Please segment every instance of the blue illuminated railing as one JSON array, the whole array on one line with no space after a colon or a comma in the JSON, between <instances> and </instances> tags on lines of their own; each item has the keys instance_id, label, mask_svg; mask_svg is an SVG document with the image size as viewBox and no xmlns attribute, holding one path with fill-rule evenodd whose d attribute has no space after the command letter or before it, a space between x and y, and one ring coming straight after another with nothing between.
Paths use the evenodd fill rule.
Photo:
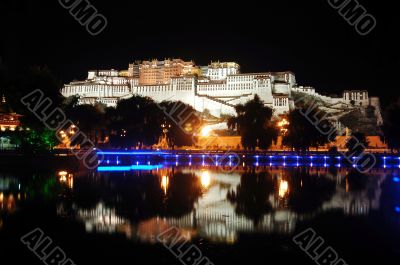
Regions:
<instances>
[{"instance_id":1,"label":"blue illuminated railing","mask_svg":"<svg viewBox=\"0 0 400 265\"><path fill-rule=\"evenodd\" d=\"M360 167L363 161L358 157L346 157L342 155L321 154L303 155L297 155L292 153L270 154L252 154L246 153L238 154L232 153L226 154L219 152L202 153L198 152L172 151L98 151L99 159L99 166L106 168L120 170L136 170L130 165L136 165L137 170L152 170L151 164L159 164L181 165L185 164L194 165L198 163L219 166L236 166L242 164L258 166L280 166L289 167L293 166L322 167ZM396 156L375 155L376 163L372 163L374 167L391 168L400 168L400 157Z\"/></svg>"}]
</instances>

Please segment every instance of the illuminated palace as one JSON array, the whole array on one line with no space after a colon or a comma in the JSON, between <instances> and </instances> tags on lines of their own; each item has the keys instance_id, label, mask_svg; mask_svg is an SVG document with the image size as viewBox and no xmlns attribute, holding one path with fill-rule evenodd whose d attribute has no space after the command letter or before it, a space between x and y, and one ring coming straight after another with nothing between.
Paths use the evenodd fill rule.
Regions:
<instances>
[{"instance_id":1,"label":"illuminated palace","mask_svg":"<svg viewBox=\"0 0 400 265\"><path fill-rule=\"evenodd\" d=\"M184 61L180 59L169 59L162 61L155 60L149 61L138 61L129 65L128 70L121 71L113 70L99 70L89 71L87 80L81 81L75 81L65 85L61 92L64 97L79 96L81 104L94 104L98 102L114 107L120 99L125 99L137 95L150 97L158 102L165 101L175 101L179 100L194 107L198 112L203 112L207 109L213 116L218 117L224 114L235 115L234 106L245 103L257 94L267 105L273 109L275 115L282 115L294 108L295 94L305 94L318 99L328 105L327 112L347 109L362 106L366 107L372 104L379 109L379 98L369 98L367 91L345 91L342 97L329 97L319 94L313 87L304 87L297 84L295 74L289 71L281 72L241 73L239 64L232 62L213 62L206 66L197 66L191 61Z\"/></svg>"},{"instance_id":2,"label":"illuminated palace","mask_svg":"<svg viewBox=\"0 0 400 265\"><path fill-rule=\"evenodd\" d=\"M6 101L6 99L3 94L0 105L0 127L1 131L7 131L5 130L15 131L18 126L20 125L20 121L19 120L21 116L14 112Z\"/></svg>"},{"instance_id":3,"label":"illuminated palace","mask_svg":"<svg viewBox=\"0 0 400 265\"><path fill-rule=\"evenodd\" d=\"M21 115L19 115L12 110L12 109L6 101L6 99L3 94L0 104L0 128L1 132L10 131L15 131L20 125L20 120ZM0 150L3 149L10 149L15 147L11 142L10 137L2 135L0 135Z\"/></svg>"}]
</instances>

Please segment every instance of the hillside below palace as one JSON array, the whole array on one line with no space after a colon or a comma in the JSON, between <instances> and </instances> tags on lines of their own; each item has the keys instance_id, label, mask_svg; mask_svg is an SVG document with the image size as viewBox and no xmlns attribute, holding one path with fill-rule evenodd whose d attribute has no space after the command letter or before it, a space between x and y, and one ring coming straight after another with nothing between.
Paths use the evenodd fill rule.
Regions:
<instances>
[{"instance_id":1,"label":"hillside below palace","mask_svg":"<svg viewBox=\"0 0 400 265\"><path fill-rule=\"evenodd\" d=\"M340 110L353 109L357 107L365 107L372 106L379 111L379 98L370 98L367 91L353 90L345 91L341 97L330 97L319 94L313 87L304 87L297 84L295 74L289 71L281 72L241 73L239 64L235 62L213 62L206 66L197 66L191 61L184 61L180 59L165 59L167 60L138 61L129 65L128 70L89 70L87 79L83 81L74 81L64 86L61 91L62 95L66 97L78 95L80 104L94 104L99 102L109 106L116 106L119 100L129 98L135 95L150 97L157 102L168 101L180 101L190 105L200 113L208 110L210 114L216 117L223 115L234 115L236 105L245 103L258 95L265 104L273 109L276 116L285 114L294 109L295 95L307 95L317 99L325 105L327 112ZM378 123L382 122L380 117Z\"/></svg>"}]
</instances>

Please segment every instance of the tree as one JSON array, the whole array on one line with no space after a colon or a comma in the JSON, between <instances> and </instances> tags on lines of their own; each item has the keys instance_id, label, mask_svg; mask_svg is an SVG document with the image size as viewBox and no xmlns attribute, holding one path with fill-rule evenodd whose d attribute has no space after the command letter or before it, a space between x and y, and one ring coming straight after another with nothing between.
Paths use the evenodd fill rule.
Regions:
<instances>
[{"instance_id":1,"label":"tree","mask_svg":"<svg viewBox=\"0 0 400 265\"><path fill-rule=\"evenodd\" d=\"M271 121L273 113L272 109L265 106L263 101L261 101L257 94L254 99L243 105L239 103L235 108L237 115L228 119L228 126L231 130L236 128L241 137L241 141L244 148L250 150L255 150L256 148L267 149L272 145L273 141L277 141L278 132Z\"/></svg>"},{"instance_id":2,"label":"tree","mask_svg":"<svg viewBox=\"0 0 400 265\"><path fill-rule=\"evenodd\" d=\"M384 139L388 146L392 151L400 149L400 98L398 98L396 102L393 103L385 110L384 115L384 125L381 127L384 134Z\"/></svg>"},{"instance_id":3,"label":"tree","mask_svg":"<svg viewBox=\"0 0 400 265\"><path fill-rule=\"evenodd\" d=\"M105 127L104 120L104 113L97 106L89 105L75 105L73 106L67 106L66 116L76 125L80 132L84 133L86 137L88 137L93 143L97 143L101 136L101 130ZM77 138L76 141L80 141Z\"/></svg>"},{"instance_id":4,"label":"tree","mask_svg":"<svg viewBox=\"0 0 400 265\"><path fill-rule=\"evenodd\" d=\"M191 106L179 101L175 102L168 101L160 102L160 109L162 113L163 120L167 130L167 138L169 143L171 147L178 146L193 146L193 137L198 131L199 133L202 122L200 116L195 109Z\"/></svg>"},{"instance_id":5,"label":"tree","mask_svg":"<svg viewBox=\"0 0 400 265\"><path fill-rule=\"evenodd\" d=\"M326 144L329 143L329 138L333 138L337 135L334 131L330 136L323 134L321 130L323 127L323 132L332 132L333 130L331 123L326 119L326 114L317 108L312 108L305 106L294 110L289 113L288 118L289 123L288 128L288 133L284 136L283 140L283 144L290 147L295 150L300 152L305 151L309 151L309 147L313 147L317 148ZM315 125L308 117L319 122ZM308 113L307 117L302 113Z\"/></svg>"},{"instance_id":6,"label":"tree","mask_svg":"<svg viewBox=\"0 0 400 265\"><path fill-rule=\"evenodd\" d=\"M8 103L12 106L15 112L22 115L21 122L25 128L30 128L36 130L43 130L44 125L42 120L38 119L21 101L23 97L32 92L39 89L43 92L45 98L49 98L53 104L46 110L46 114L50 114L55 109L60 106L63 98L60 92L61 83L46 66L42 67L36 66L30 68L27 70L23 69L15 76L6 76L6 80L0 82L5 84L4 91L1 91L5 94Z\"/></svg>"},{"instance_id":7,"label":"tree","mask_svg":"<svg viewBox=\"0 0 400 265\"><path fill-rule=\"evenodd\" d=\"M22 131L16 131L11 139L14 143L19 144L19 149L28 154L48 153L50 151L57 145L60 144L55 134L55 132L46 128L41 129L34 129Z\"/></svg>"},{"instance_id":8,"label":"tree","mask_svg":"<svg viewBox=\"0 0 400 265\"><path fill-rule=\"evenodd\" d=\"M362 173L357 170L354 169L349 172L349 173L346 177L345 181L343 181L341 185L344 187L346 187L346 183L348 186L349 191L363 191L367 188L368 180L368 176Z\"/></svg>"},{"instance_id":9,"label":"tree","mask_svg":"<svg viewBox=\"0 0 400 265\"><path fill-rule=\"evenodd\" d=\"M297 213L302 214L308 213L306 214L314 213L320 209L324 203L330 200L335 193L336 189L336 183L331 179L326 177L322 177L318 175L311 173L309 168L301 168L292 168L290 172L290 191L288 203L291 209Z\"/></svg>"},{"instance_id":10,"label":"tree","mask_svg":"<svg viewBox=\"0 0 400 265\"><path fill-rule=\"evenodd\" d=\"M119 101L115 110L107 109L108 113L107 116L110 117L109 126L111 133L110 137L111 145L114 147L135 147L137 146L142 147L143 145L150 146L158 142L159 138L162 133L161 125L163 121L162 120L161 111L153 100L147 97L134 96L131 98Z\"/></svg>"},{"instance_id":11,"label":"tree","mask_svg":"<svg viewBox=\"0 0 400 265\"><path fill-rule=\"evenodd\" d=\"M235 205L235 210L237 214L246 216L254 221L253 222L257 225L265 214L272 211L272 206L269 201L269 197L274 191L275 186L273 180L268 172L256 173L254 167L252 170L242 174L240 183L235 190L228 191L227 198L231 203Z\"/></svg>"}]
</instances>

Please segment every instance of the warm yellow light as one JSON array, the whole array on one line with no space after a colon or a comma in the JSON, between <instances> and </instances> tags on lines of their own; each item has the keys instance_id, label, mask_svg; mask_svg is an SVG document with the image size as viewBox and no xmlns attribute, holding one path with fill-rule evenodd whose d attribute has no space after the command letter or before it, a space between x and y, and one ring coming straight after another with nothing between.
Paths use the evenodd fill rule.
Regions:
<instances>
[{"instance_id":1,"label":"warm yellow light","mask_svg":"<svg viewBox=\"0 0 400 265\"><path fill-rule=\"evenodd\" d=\"M64 171L59 171L58 174L60 176L65 176L65 178L68 173L69 172Z\"/></svg>"},{"instance_id":2,"label":"warm yellow light","mask_svg":"<svg viewBox=\"0 0 400 265\"><path fill-rule=\"evenodd\" d=\"M282 119L279 123L278 121L278 127L282 127L288 125L289 125L289 123L286 119Z\"/></svg>"},{"instance_id":3,"label":"warm yellow light","mask_svg":"<svg viewBox=\"0 0 400 265\"><path fill-rule=\"evenodd\" d=\"M205 127L202 128L201 132L201 136L205 137L209 136L212 130L210 127L205 126Z\"/></svg>"},{"instance_id":4,"label":"warm yellow light","mask_svg":"<svg viewBox=\"0 0 400 265\"><path fill-rule=\"evenodd\" d=\"M289 190L289 185L287 181L283 180L281 180L279 184L279 197L283 198L284 197L288 194Z\"/></svg>"},{"instance_id":5,"label":"warm yellow light","mask_svg":"<svg viewBox=\"0 0 400 265\"><path fill-rule=\"evenodd\" d=\"M211 178L209 173L208 171L204 171L203 173L202 171L201 180L201 184L204 188L208 188L209 187L211 182Z\"/></svg>"},{"instance_id":6,"label":"warm yellow light","mask_svg":"<svg viewBox=\"0 0 400 265\"><path fill-rule=\"evenodd\" d=\"M2 193L0 193L0 201L1 203L4 199L4 194Z\"/></svg>"},{"instance_id":7,"label":"warm yellow light","mask_svg":"<svg viewBox=\"0 0 400 265\"><path fill-rule=\"evenodd\" d=\"M70 174L68 176L68 187L71 189L73 189L74 181L73 176L74 175Z\"/></svg>"},{"instance_id":8,"label":"warm yellow light","mask_svg":"<svg viewBox=\"0 0 400 265\"><path fill-rule=\"evenodd\" d=\"M168 188L169 184L169 180L168 176L162 176L161 183L161 187L166 195Z\"/></svg>"}]
</instances>

